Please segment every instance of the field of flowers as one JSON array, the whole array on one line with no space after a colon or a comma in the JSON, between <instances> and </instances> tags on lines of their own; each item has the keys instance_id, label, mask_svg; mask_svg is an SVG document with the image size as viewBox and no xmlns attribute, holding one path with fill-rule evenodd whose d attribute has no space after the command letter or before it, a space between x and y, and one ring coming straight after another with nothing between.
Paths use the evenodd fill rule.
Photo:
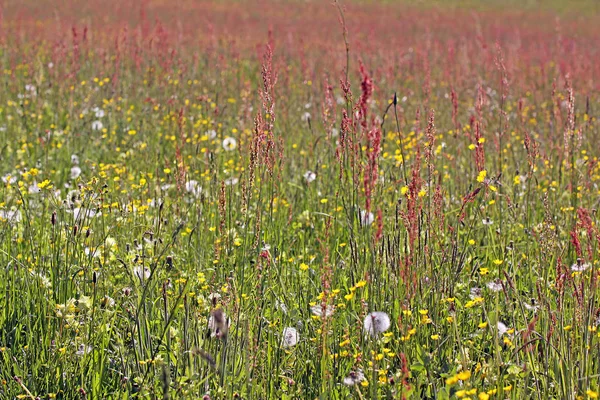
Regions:
<instances>
[{"instance_id":1,"label":"field of flowers","mask_svg":"<svg viewBox=\"0 0 600 400\"><path fill-rule=\"evenodd\" d=\"M597 3L590 1L504 2L310 1L25 0L0 3L0 399L527 399L584 399L600 397L600 231L598 224L600 169L600 15Z\"/></svg>"}]
</instances>

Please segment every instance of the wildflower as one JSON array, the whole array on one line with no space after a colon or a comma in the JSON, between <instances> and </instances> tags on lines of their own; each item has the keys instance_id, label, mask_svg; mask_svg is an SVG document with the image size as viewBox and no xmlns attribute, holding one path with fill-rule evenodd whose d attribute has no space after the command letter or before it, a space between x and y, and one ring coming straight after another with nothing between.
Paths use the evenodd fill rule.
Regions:
<instances>
[{"instance_id":1,"label":"wildflower","mask_svg":"<svg viewBox=\"0 0 600 400\"><path fill-rule=\"evenodd\" d=\"M92 351L92 347L91 346L87 346L83 344L80 344L75 354L78 356L82 356L91 352Z\"/></svg>"},{"instance_id":2,"label":"wildflower","mask_svg":"<svg viewBox=\"0 0 600 400\"><path fill-rule=\"evenodd\" d=\"M326 305L325 307L319 304L311 307L311 312L315 315L326 318L332 315L334 311L334 307L330 305Z\"/></svg>"},{"instance_id":3,"label":"wildflower","mask_svg":"<svg viewBox=\"0 0 600 400\"><path fill-rule=\"evenodd\" d=\"M194 180L189 181L185 183L185 191L191 194L195 197L199 197L202 191L202 188L203 187L199 186L198 182Z\"/></svg>"},{"instance_id":4,"label":"wildflower","mask_svg":"<svg viewBox=\"0 0 600 400\"><path fill-rule=\"evenodd\" d=\"M473 300L482 296L482 292L481 288L476 287L472 287L474 288L471 288L469 297Z\"/></svg>"},{"instance_id":5,"label":"wildflower","mask_svg":"<svg viewBox=\"0 0 600 400\"><path fill-rule=\"evenodd\" d=\"M507 333L509 329L508 329L506 325L500 321L497 322L498 336L502 336L506 333Z\"/></svg>"},{"instance_id":6,"label":"wildflower","mask_svg":"<svg viewBox=\"0 0 600 400\"><path fill-rule=\"evenodd\" d=\"M91 128L92 126L92 130L97 131L104 129L102 128L104 127L102 122L98 120L92 122Z\"/></svg>"},{"instance_id":7,"label":"wildflower","mask_svg":"<svg viewBox=\"0 0 600 400\"><path fill-rule=\"evenodd\" d=\"M490 282L488 282L486 286L492 291L495 292L499 292L501 289L502 291L502 284L498 282L492 281Z\"/></svg>"},{"instance_id":8,"label":"wildflower","mask_svg":"<svg viewBox=\"0 0 600 400\"><path fill-rule=\"evenodd\" d=\"M17 180L18 179L10 174L6 174L1 178L4 183L9 184L14 184Z\"/></svg>"},{"instance_id":9,"label":"wildflower","mask_svg":"<svg viewBox=\"0 0 600 400\"><path fill-rule=\"evenodd\" d=\"M236 185L239 181L240 180L236 177L232 177L225 180L224 182L226 186L231 186Z\"/></svg>"},{"instance_id":10,"label":"wildflower","mask_svg":"<svg viewBox=\"0 0 600 400\"><path fill-rule=\"evenodd\" d=\"M289 327L285 327L282 334L282 339L281 346L284 347L292 347L296 345L298 343L299 339L299 335L296 329L297 328Z\"/></svg>"},{"instance_id":11,"label":"wildflower","mask_svg":"<svg viewBox=\"0 0 600 400\"><path fill-rule=\"evenodd\" d=\"M304 112L302 115L301 120L304 122L308 121L309 119L310 121L311 115L309 112Z\"/></svg>"},{"instance_id":12,"label":"wildflower","mask_svg":"<svg viewBox=\"0 0 600 400\"><path fill-rule=\"evenodd\" d=\"M136 266L133 271L134 271L134 275L138 277L142 282L147 280L150 278L151 272L149 268L148 267Z\"/></svg>"},{"instance_id":13,"label":"wildflower","mask_svg":"<svg viewBox=\"0 0 600 400\"><path fill-rule=\"evenodd\" d=\"M353 386L364 381L365 379L364 373L360 369L356 371L351 371L348 376L343 379L343 381L344 385L349 386Z\"/></svg>"},{"instance_id":14,"label":"wildflower","mask_svg":"<svg viewBox=\"0 0 600 400\"><path fill-rule=\"evenodd\" d=\"M578 259L576 263L575 263L571 266L571 270L575 272L582 272L588 269L589 269L590 265L589 263L583 263L581 259Z\"/></svg>"},{"instance_id":15,"label":"wildflower","mask_svg":"<svg viewBox=\"0 0 600 400\"><path fill-rule=\"evenodd\" d=\"M206 136L211 140L215 138L216 138L217 134L218 133L214 130L210 130L206 132Z\"/></svg>"},{"instance_id":16,"label":"wildflower","mask_svg":"<svg viewBox=\"0 0 600 400\"><path fill-rule=\"evenodd\" d=\"M590 389L589 388L586 392L587 396L592 399L597 399L599 396L597 392L593 391Z\"/></svg>"},{"instance_id":17,"label":"wildflower","mask_svg":"<svg viewBox=\"0 0 600 400\"><path fill-rule=\"evenodd\" d=\"M21 219L21 214L19 210L4 210L0 209L0 221L7 221L11 223L19 222Z\"/></svg>"},{"instance_id":18,"label":"wildflower","mask_svg":"<svg viewBox=\"0 0 600 400\"><path fill-rule=\"evenodd\" d=\"M313 172L309 170L310 171L306 171L303 176L307 183L309 183L313 182L316 178L316 174Z\"/></svg>"},{"instance_id":19,"label":"wildflower","mask_svg":"<svg viewBox=\"0 0 600 400\"><path fill-rule=\"evenodd\" d=\"M373 213L365 211L366 210L360 210L360 220L361 226L367 226L371 225L374 221L374 217Z\"/></svg>"},{"instance_id":20,"label":"wildflower","mask_svg":"<svg viewBox=\"0 0 600 400\"><path fill-rule=\"evenodd\" d=\"M77 166L73 166L70 171L70 179L74 180L78 178L81 174L82 170Z\"/></svg>"},{"instance_id":21,"label":"wildflower","mask_svg":"<svg viewBox=\"0 0 600 400\"><path fill-rule=\"evenodd\" d=\"M389 316L383 312L372 312L365 317L363 324L365 332L369 333L371 336L375 336L386 331L390 328L391 324Z\"/></svg>"},{"instance_id":22,"label":"wildflower","mask_svg":"<svg viewBox=\"0 0 600 400\"><path fill-rule=\"evenodd\" d=\"M492 225L493 223L493 221L488 217L487 217L481 221L485 225Z\"/></svg>"},{"instance_id":23,"label":"wildflower","mask_svg":"<svg viewBox=\"0 0 600 400\"><path fill-rule=\"evenodd\" d=\"M224 149L224 150L229 151L235 150L237 146L237 140L231 137L228 137L224 139L222 145Z\"/></svg>"},{"instance_id":24,"label":"wildflower","mask_svg":"<svg viewBox=\"0 0 600 400\"><path fill-rule=\"evenodd\" d=\"M482 183L484 182L487 175L487 171L485 170L481 170L478 175L476 179L478 182Z\"/></svg>"},{"instance_id":25,"label":"wildflower","mask_svg":"<svg viewBox=\"0 0 600 400\"><path fill-rule=\"evenodd\" d=\"M523 305L527 310L536 312L537 311L539 307L535 305L531 305L527 303L523 303Z\"/></svg>"},{"instance_id":26,"label":"wildflower","mask_svg":"<svg viewBox=\"0 0 600 400\"><path fill-rule=\"evenodd\" d=\"M102 109L98 107L94 107L92 110L94 113L96 118L101 118L105 116L105 111Z\"/></svg>"}]
</instances>

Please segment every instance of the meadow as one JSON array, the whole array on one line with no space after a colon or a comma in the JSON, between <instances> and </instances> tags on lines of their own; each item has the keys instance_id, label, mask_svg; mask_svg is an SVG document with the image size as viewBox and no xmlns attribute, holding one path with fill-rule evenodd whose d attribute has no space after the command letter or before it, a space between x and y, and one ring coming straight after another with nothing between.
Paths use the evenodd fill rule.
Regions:
<instances>
[{"instance_id":1,"label":"meadow","mask_svg":"<svg viewBox=\"0 0 600 400\"><path fill-rule=\"evenodd\" d=\"M593 0L520 2L297 1L27 0L2 2L0 10L0 399L595 399L600 396L599 203L600 13Z\"/></svg>"}]
</instances>

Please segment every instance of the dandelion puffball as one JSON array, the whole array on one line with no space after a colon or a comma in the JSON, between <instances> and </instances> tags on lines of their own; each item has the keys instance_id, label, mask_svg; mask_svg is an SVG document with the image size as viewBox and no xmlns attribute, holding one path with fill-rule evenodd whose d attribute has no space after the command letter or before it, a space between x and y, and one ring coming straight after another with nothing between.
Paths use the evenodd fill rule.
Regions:
<instances>
[{"instance_id":1,"label":"dandelion puffball","mask_svg":"<svg viewBox=\"0 0 600 400\"><path fill-rule=\"evenodd\" d=\"M365 380L365 378L364 373L360 370L356 370L358 371L351 371L348 376L343 379L343 381L344 385L349 386L353 386Z\"/></svg>"},{"instance_id":2,"label":"dandelion puffball","mask_svg":"<svg viewBox=\"0 0 600 400\"><path fill-rule=\"evenodd\" d=\"M292 327L287 327L283 329L282 336L281 346L284 347L292 347L296 345L298 343L299 339L299 335L297 329Z\"/></svg>"},{"instance_id":3,"label":"dandelion puffball","mask_svg":"<svg viewBox=\"0 0 600 400\"><path fill-rule=\"evenodd\" d=\"M235 150L236 146L237 147L237 140L231 137L228 137L224 139L222 145L224 149L224 150L229 151Z\"/></svg>"},{"instance_id":4,"label":"dandelion puffball","mask_svg":"<svg viewBox=\"0 0 600 400\"><path fill-rule=\"evenodd\" d=\"M370 334L372 336L376 336L386 331L390 328L391 324L390 318L386 313L382 312L370 312L365 318L363 323L365 332Z\"/></svg>"}]
</instances>

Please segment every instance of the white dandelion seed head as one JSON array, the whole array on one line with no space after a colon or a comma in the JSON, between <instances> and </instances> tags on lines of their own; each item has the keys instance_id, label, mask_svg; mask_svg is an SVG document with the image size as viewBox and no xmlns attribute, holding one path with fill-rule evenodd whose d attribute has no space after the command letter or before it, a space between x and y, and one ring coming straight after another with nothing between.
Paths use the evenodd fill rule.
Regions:
<instances>
[{"instance_id":1,"label":"white dandelion seed head","mask_svg":"<svg viewBox=\"0 0 600 400\"><path fill-rule=\"evenodd\" d=\"M211 140L216 138L217 134L218 133L214 130L210 130L206 132L206 136Z\"/></svg>"},{"instance_id":2,"label":"white dandelion seed head","mask_svg":"<svg viewBox=\"0 0 600 400\"><path fill-rule=\"evenodd\" d=\"M523 305L527 310L536 312L537 311L539 307L535 305L532 305L527 303L523 303Z\"/></svg>"},{"instance_id":3,"label":"white dandelion seed head","mask_svg":"<svg viewBox=\"0 0 600 400\"><path fill-rule=\"evenodd\" d=\"M80 357L91 352L92 351L92 347L88 345L80 344L78 347L78 349L75 354Z\"/></svg>"},{"instance_id":4,"label":"white dandelion seed head","mask_svg":"<svg viewBox=\"0 0 600 400\"><path fill-rule=\"evenodd\" d=\"M92 130L97 131L104 129L102 128L104 127L102 122L98 120L94 121L93 121L91 126L92 128Z\"/></svg>"},{"instance_id":5,"label":"white dandelion seed head","mask_svg":"<svg viewBox=\"0 0 600 400\"><path fill-rule=\"evenodd\" d=\"M199 197L202 192L202 188L198 183L198 182L194 180L190 180L185 183L185 191L191 194L195 197Z\"/></svg>"},{"instance_id":6,"label":"white dandelion seed head","mask_svg":"<svg viewBox=\"0 0 600 400\"><path fill-rule=\"evenodd\" d=\"M363 372L360 369L356 371L351 371L348 376L343 379L343 384L347 386L353 386L360 383L365 380L365 377Z\"/></svg>"},{"instance_id":7,"label":"white dandelion seed head","mask_svg":"<svg viewBox=\"0 0 600 400\"><path fill-rule=\"evenodd\" d=\"M71 157L71 163L74 165L78 165L79 163L79 158L76 154L72 154Z\"/></svg>"},{"instance_id":8,"label":"white dandelion seed head","mask_svg":"<svg viewBox=\"0 0 600 400\"><path fill-rule=\"evenodd\" d=\"M574 272L581 272L585 271L590 268L590 264L588 263L575 262L571 267L571 270Z\"/></svg>"},{"instance_id":9,"label":"white dandelion seed head","mask_svg":"<svg viewBox=\"0 0 600 400\"><path fill-rule=\"evenodd\" d=\"M309 170L304 173L303 178L307 181L305 182L309 183L313 182L316 178L316 173L312 171Z\"/></svg>"},{"instance_id":10,"label":"white dandelion seed head","mask_svg":"<svg viewBox=\"0 0 600 400\"><path fill-rule=\"evenodd\" d=\"M470 293L469 296L472 300L473 299L481 297L482 293L482 292L481 288L475 287L474 287L470 289Z\"/></svg>"},{"instance_id":11,"label":"white dandelion seed head","mask_svg":"<svg viewBox=\"0 0 600 400\"><path fill-rule=\"evenodd\" d=\"M19 210L6 210L0 209L0 221L7 221L11 223L15 223L21 221L21 214Z\"/></svg>"},{"instance_id":12,"label":"white dandelion seed head","mask_svg":"<svg viewBox=\"0 0 600 400\"><path fill-rule=\"evenodd\" d=\"M74 180L78 178L81 174L82 170L77 166L75 166L71 168L70 173L70 179Z\"/></svg>"},{"instance_id":13,"label":"white dandelion seed head","mask_svg":"<svg viewBox=\"0 0 600 400\"><path fill-rule=\"evenodd\" d=\"M224 182L226 186L233 186L239 183L239 178L236 177L233 177L226 179Z\"/></svg>"},{"instance_id":14,"label":"white dandelion seed head","mask_svg":"<svg viewBox=\"0 0 600 400\"><path fill-rule=\"evenodd\" d=\"M498 336L502 337L500 336L502 336L509 330L505 324L500 321L497 322Z\"/></svg>"},{"instance_id":15,"label":"white dandelion seed head","mask_svg":"<svg viewBox=\"0 0 600 400\"><path fill-rule=\"evenodd\" d=\"M18 179L14 176L10 174L6 174L1 178L4 183L8 184L12 184L16 182L17 180Z\"/></svg>"},{"instance_id":16,"label":"white dandelion seed head","mask_svg":"<svg viewBox=\"0 0 600 400\"><path fill-rule=\"evenodd\" d=\"M287 327L283 329L282 335L281 346L286 348L295 346L298 343L299 339L299 334L296 328L291 327Z\"/></svg>"},{"instance_id":17,"label":"white dandelion seed head","mask_svg":"<svg viewBox=\"0 0 600 400\"><path fill-rule=\"evenodd\" d=\"M492 282L488 282L486 286L492 291L494 292L498 292L503 289L501 288L503 287L501 283L494 281L490 281Z\"/></svg>"},{"instance_id":18,"label":"white dandelion seed head","mask_svg":"<svg viewBox=\"0 0 600 400\"><path fill-rule=\"evenodd\" d=\"M105 116L105 111L102 109L98 107L94 107L92 110L94 113L96 118L101 118Z\"/></svg>"},{"instance_id":19,"label":"white dandelion seed head","mask_svg":"<svg viewBox=\"0 0 600 400\"><path fill-rule=\"evenodd\" d=\"M391 326L391 322L389 316L384 312L370 312L365 318L363 323L364 331L372 336L376 336L388 330Z\"/></svg>"},{"instance_id":20,"label":"white dandelion seed head","mask_svg":"<svg viewBox=\"0 0 600 400\"><path fill-rule=\"evenodd\" d=\"M373 213L372 212L368 212L365 210L360 210L359 215L360 213L360 220L361 226L368 226L372 224L374 222L375 218Z\"/></svg>"},{"instance_id":21,"label":"white dandelion seed head","mask_svg":"<svg viewBox=\"0 0 600 400\"><path fill-rule=\"evenodd\" d=\"M137 276L140 281L144 281L149 279L151 275L151 271L148 267L136 266L133 271L134 271L134 275Z\"/></svg>"},{"instance_id":22,"label":"white dandelion seed head","mask_svg":"<svg viewBox=\"0 0 600 400\"><path fill-rule=\"evenodd\" d=\"M334 306L330 305L327 305L324 307L320 304L313 306L310 308L312 313L317 316L326 318L331 316L334 312Z\"/></svg>"},{"instance_id":23,"label":"white dandelion seed head","mask_svg":"<svg viewBox=\"0 0 600 400\"><path fill-rule=\"evenodd\" d=\"M229 151L235 150L237 147L237 140L231 137L228 137L224 139L222 145L224 149L224 150Z\"/></svg>"}]
</instances>

